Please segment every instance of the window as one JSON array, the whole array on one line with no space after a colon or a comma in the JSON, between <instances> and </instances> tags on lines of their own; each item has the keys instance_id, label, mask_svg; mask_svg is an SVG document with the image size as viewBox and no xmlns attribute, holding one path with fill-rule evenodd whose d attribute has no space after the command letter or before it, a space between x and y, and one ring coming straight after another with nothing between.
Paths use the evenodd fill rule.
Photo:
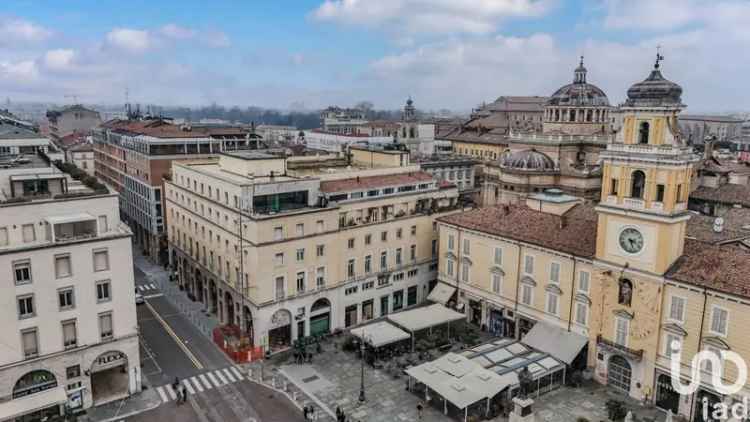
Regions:
<instances>
[{"instance_id":1,"label":"window","mask_svg":"<svg viewBox=\"0 0 750 422\"><path fill-rule=\"evenodd\" d=\"M381 231L381 241L387 241L387 231L383 231L382 233Z\"/></svg>"},{"instance_id":2,"label":"window","mask_svg":"<svg viewBox=\"0 0 750 422\"><path fill-rule=\"evenodd\" d=\"M100 336L102 340L109 340L113 338L113 333L112 312L107 312L109 313L104 313L99 315L99 320Z\"/></svg>"},{"instance_id":3,"label":"window","mask_svg":"<svg viewBox=\"0 0 750 422\"><path fill-rule=\"evenodd\" d=\"M18 311L19 319L23 319L33 317L35 316L34 304L33 295L26 295L17 297Z\"/></svg>"},{"instance_id":4,"label":"window","mask_svg":"<svg viewBox=\"0 0 750 422\"><path fill-rule=\"evenodd\" d=\"M302 223L298 223L300 224L296 224L295 229L297 237L298 236L304 236L304 224Z\"/></svg>"},{"instance_id":5,"label":"window","mask_svg":"<svg viewBox=\"0 0 750 422\"><path fill-rule=\"evenodd\" d=\"M69 277L72 275L71 268L71 264L70 255L63 255L55 256L55 272L56 278L60 278Z\"/></svg>"},{"instance_id":6,"label":"window","mask_svg":"<svg viewBox=\"0 0 750 422\"><path fill-rule=\"evenodd\" d=\"M524 261L524 273L528 275L533 275L534 271L534 257L530 255L526 255Z\"/></svg>"},{"instance_id":7,"label":"window","mask_svg":"<svg viewBox=\"0 0 750 422\"><path fill-rule=\"evenodd\" d=\"M22 284L31 283L32 279L31 274L30 260L24 260L22 261L17 261L13 263L14 268L14 272L15 284Z\"/></svg>"},{"instance_id":8,"label":"window","mask_svg":"<svg viewBox=\"0 0 750 422\"><path fill-rule=\"evenodd\" d=\"M454 272L454 264L453 260L449 259L446 262L446 274L450 276L453 276Z\"/></svg>"},{"instance_id":9,"label":"window","mask_svg":"<svg viewBox=\"0 0 750 422\"><path fill-rule=\"evenodd\" d=\"M325 255L325 245L320 244L322 245L316 245L316 253L317 257L321 257Z\"/></svg>"},{"instance_id":10,"label":"window","mask_svg":"<svg viewBox=\"0 0 750 422\"><path fill-rule=\"evenodd\" d=\"M372 235L370 234L366 234L364 240L365 245L370 245L371 243Z\"/></svg>"},{"instance_id":11,"label":"window","mask_svg":"<svg viewBox=\"0 0 750 422\"><path fill-rule=\"evenodd\" d=\"M345 289L345 294L346 296L357 293L358 289L358 286L353 286ZM356 306L355 307L356 309Z\"/></svg>"},{"instance_id":12,"label":"window","mask_svg":"<svg viewBox=\"0 0 750 422\"><path fill-rule=\"evenodd\" d=\"M108 224L108 220L106 215L103 215L98 217L98 221L99 231L100 233L104 233L109 231Z\"/></svg>"},{"instance_id":13,"label":"window","mask_svg":"<svg viewBox=\"0 0 750 422\"><path fill-rule=\"evenodd\" d=\"M437 257L438 249L438 241L437 239L433 239L431 243L431 256L432 258L436 258Z\"/></svg>"},{"instance_id":14,"label":"window","mask_svg":"<svg viewBox=\"0 0 750 422\"><path fill-rule=\"evenodd\" d=\"M678 184L677 187L676 198L676 202L681 202L683 201L682 196L682 189L683 185L682 184Z\"/></svg>"},{"instance_id":15,"label":"window","mask_svg":"<svg viewBox=\"0 0 750 422\"><path fill-rule=\"evenodd\" d=\"M657 184L656 198L656 202L663 202L664 200L665 189L665 185L661 184Z\"/></svg>"},{"instance_id":16,"label":"window","mask_svg":"<svg viewBox=\"0 0 750 422\"><path fill-rule=\"evenodd\" d=\"M36 327L31 329L23 330L21 333L22 341L22 345L24 353L24 358L32 358L38 356L39 352L38 345L38 339Z\"/></svg>"},{"instance_id":17,"label":"window","mask_svg":"<svg viewBox=\"0 0 750 422\"><path fill-rule=\"evenodd\" d=\"M81 375L80 365L75 365L66 368L66 378L68 379L72 379L80 377Z\"/></svg>"},{"instance_id":18,"label":"window","mask_svg":"<svg viewBox=\"0 0 750 422\"><path fill-rule=\"evenodd\" d=\"M59 310L66 310L71 309L75 307L74 296L74 291L72 287L68 287L70 288L66 288L58 290L58 294Z\"/></svg>"},{"instance_id":19,"label":"window","mask_svg":"<svg viewBox=\"0 0 750 422\"><path fill-rule=\"evenodd\" d=\"M348 238L348 247L349 249L353 249L355 246L355 240L354 238L350 238L349 240Z\"/></svg>"},{"instance_id":20,"label":"window","mask_svg":"<svg viewBox=\"0 0 750 422\"><path fill-rule=\"evenodd\" d=\"M411 226L411 234L412 236L416 236L417 232L417 227L418 226L415 225Z\"/></svg>"},{"instance_id":21,"label":"window","mask_svg":"<svg viewBox=\"0 0 750 422\"><path fill-rule=\"evenodd\" d=\"M491 277L492 285L492 291L496 294L501 294L502 275L498 273L492 273Z\"/></svg>"},{"instance_id":22,"label":"window","mask_svg":"<svg viewBox=\"0 0 750 422\"><path fill-rule=\"evenodd\" d=\"M318 220L316 223L316 227L318 232L321 233L324 231L324 221L322 220Z\"/></svg>"},{"instance_id":23,"label":"window","mask_svg":"<svg viewBox=\"0 0 750 422\"><path fill-rule=\"evenodd\" d=\"M664 350L664 355L668 358L672 358L672 352L674 349L672 344L676 342L681 349L682 338L674 334L668 333L665 335Z\"/></svg>"},{"instance_id":24,"label":"window","mask_svg":"<svg viewBox=\"0 0 750 422\"><path fill-rule=\"evenodd\" d=\"M284 265L284 254L282 253L276 253L274 257L274 259L275 265L279 266Z\"/></svg>"},{"instance_id":25,"label":"window","mask_svg":"<svg viewBox=\"0 0 750 422\"><path fill-rule=\"evenodd\" d=\"M318 267L316 271L316 285L319 289L325 286L325 267Z\"/></svg>"},{"instance_id":26,"label":"window","mask_svg":"<svg viewBox=\"0 0 750 422\"><path fill-rule=\"evenodd\" d=\"M417 304L418 296L418 291L417 286L410 286L407 290L407 306L412 306Z\"/></svg>"},{"instance_id":27,"label":"window","mask_svg":"<svg viewBox=\"0 0 750 422\"><path fill-rule=\"evenodd\" d=\"M33 224L26 224L22 226L22 231L23 239L24 243L28 243L33 242L36 240L35 233L35 229Z\"/></svg>"},{"instance_id":28,"label":"window","mask_svg":"<svg viewBox=\"0 0 750 422\"><path fill-rule=\"evenodd\" d=\"M502 249L500 248L495 248L494 251L494 264L500 266L502 265Z\"/></svg>"},{"instance_id":29,"label":"window","mask_svg":"<svg viewBox=\"0 0 750 422\"><path fill-rule=\"evenodd\" d=\"M380 270L383 271L387 269L387 251L382 251L380 257Z\"/></svg>"},{"instance_id":30,"label":"window","mask_svg":"<svg viewBox=\"0 0 750 422\"><path fill-rule=\"evenodd\" d=\"M275 296L277 300L282 300L285 296L285 281L283 276L279 276L275 278Z\"/></svg>"},{"instance_id":31,"label":"window","mask_svg":"<svg viewBox=\"0 0 750 422\"><path fill-rule=\"evenodd\" d=\"M104 249L105 250L95 250L93 253L94 271L104 271L109 270L108 250Z\"/></svg>"},{"instance_id":32,"label":"window","mask_svg":"<svg viewBox=\"0 0 750 422\"><path fill-rule=\"evenodd\" d=\"M615 178L611 179L611 190L610 195L617 196L618 192L618 183L617 179L613 179Z\"/></svg>"},{"instance_id":33,"label":"window","mask_svg":"<svg viewBox=\"0 0 750 422\"><path fill-rule=\"evenodd\" d=\"M645 181L646 177L644 172L640 170L635 170L632 174L631 198L642 199L644 195L645 185Z\"/></svg>"},{"instance_id":34,"label":"window","mask_svg":"<svg viewBox=\"0 0 750 422\"><path fill-rule=\"evenodd\" d=\"M559 297L557 294L551 293L547 293L547 301L546 308L547 312L551 314L556 315L558 314L558 309Z\"/></svg>"},{"instance_id":35,"label":"window","mask_svg":"<svg viewBox=\"0 0 750 422\"><path fill-rule=\"evenodd\" d=\"M63 340L65 349L74 348L77 346L76 320L62 321Z\"/></svg>"},{"instance_id":36,"label":"window","mask_svg":"<svg viewBox=\"0 0 750 422\"><path fill-rule=\"evenodd\" d=\"M560 270L560 264L555 262L554 262L550 264L550 281L553 283L559 284Z\"/></svg>"},{"instance_id":37,"label":"window","mask_svg":"<svg viewBox=\"0 0 750 422\"><path fill-rule=\"evenodd\" d=\"M615 343L619 345L626 346L628 345L629 329L629 320L621 317L615 318Z\"/></svg>"},{"instance_id":38,"label":"window","mask_svg":"<svg viewBox=\"0 0 750 422\"><path fill-rule=\"evenodd\" d=\"M463 244L463 254L468 255L470 254L470 240L468 239L464 239Z\"/></svg>"},{"instance_id":39,"label":"window","mask_svg":"<svg viewBox=\"0 0 750 422\"><path fill-rule=\"evenodd\" d=\"M394 312L399 310L403 308L403 290L400 290L393 293L393 310Z\"/></svg>"},{"instance_id":40,"label":"window","mask_svg":"<svg viewBox=\"0 0 750 422\"><path fill-rule=\"evenodd\" d=\"M454 235L449 235L448 238L448 250L453 250L454 248Z\"/></svg>"},{"instance_id":41,"label":"window","mask_svg":"<svg viewBox=\"0 0 750 422\"><path fill-rule=\"evenodd\" d=\"M711 324L711 332L718 335L727 336L727 329L728 311L724 309L715 306L712 311Z\"/></svg>"},{"instance_id":42,"label":"window","mask_svg":"<svg viewBox=\"0 0 750 422\"><path fill-rule=\"evenodd\" d=\"M675 321L680 322L684 322L684 317L686 300L684 298L676 296L671 296L669 319Z\"/></svg>"},{"instance_id":43,"label":"window","mask_svg":"<svg viewBox=\"0 0 750 422\"><path fill-rule=\"evenodd\" d=\"M463 266L461 266L461 281L467 283L469 283L469 267L465 262Z\"/></svg>"},{"instance_id":44,"label":"window","mask_svg":"<svg viewBox=\"0 0 750 422\"><path fill-rule=\"evenodd\" d=\"M297 261L304 261L305 255L305 249L303 248L301 248L296 250L296 257Z\"/></svg>"},{"instance_id":45,"label":"window","mask_svg":"<svg viewBox=\"0 0 750 422\"><path fill-rule=\"evenodd\" d=\"M576 323L583 326L587 326L588 314L588 306L586 303L578 302L576 304L576 312L575 319Z\"/></svg>"},{"instance_id":46,"label":"window","mask_svg":"<svg viewBox=\"0 0 750 422\"><path fill-rule=\"evenodd\" d=\"M5 246L9 244L8 229L7 227L0 227L0 246Z\"/></svg>"},{"instance_id":47,"label":"window","mask_svg":"<svg viewBox=\"0 0 750 422\"><path fill-rule=\"evenodd\" d=\"M648 122L642 122L639 127L638 142L640 144L648 144L649 142L649 128L650 126Z\"/></svg>"},{"instance_id":48,"label":"window","mask_svg":"<svg viewBox=\"0 0 750 422\"><path fill-rule=\"evenodd\" d=\"M297 293L304 293L305 289L305 273L303 270L302 272L298 272L296 275L296 281Z\"/></svg>"},{"instance_id":49,"label":"window","mask_svg":"<svg viewBox=\"0 0 750 422\"><path fill-rule=\"evenodd\" d=\"M587 294L589 293L590 285L590 273L586 271L580 271L579 276L578 291L582 293Z\"/></svg>"},{"instance_id":50,"label":"window","mask_svg":"<svg viewBox=\"0 0 750 422\"><path fill-rule=\"evenodd\" d=\"M397 248L395 257L396 263L397 266L402 265L402 250L401 248Z\"/></svg>"},{"instance_id":51,"label":"window","mask_svg":"<svg viewBox=\"0 0 750 422\"><path fill-rule=\"evenodd\" d=\"M372 271L372 257L371 255L367 255L365 258L364 265L364 271L366 274L370 274Z\"/></svg>"},{"instance_id":52,"label":"window","mask_svg":"<svg viewBox=\"0 0 750 422\"><path fill-rule=\"evenodd\" d=\"M396 235L397 239L401 239L402 237L402 229L400 228L399 227L396 231Z\"/></svg>"},{"instance_id":53,"label":"window","mask_svg":"<svg viewBox=\"0 0 750 422\"><path fill-rule=\"evenodd\" d=\"M701 359L702 366L702 370L710 374L715 370L720 374L722 373L721 362L721 356L720 351L716 348L710 346L706 346L704 350L716 356L716 363L719 365L715 368L711 359Z\"/></svg>"},{"instance_id":54,"label":"window","mask_svg":"<svg viewBox=\"0 0 750 422\"><path fill-rule=\"evenodd\" d=\"M532 286L528 284L523 284L522 287L522 303L526 305L531 305L533 300L533 286Z\"/></svg>"},{"instance_id":55,"label":"window","mask_svg":"<svg viewBox=\"0 0 750 422\"><path fill-rule=\"evenodd\" d=\"M97 302L105 302L111 300L111 285L110 281L100 281L96 283Z\"/></svg>"},{"instance_id":56,"label":"window","mask_svg":"<svg viewBox=\"0 0 750 422\"><path fill-rule=\"evenodd\" d=\"M283 227L275 227L274 230L274 240L282 240L283 238Z\"/></svg>"},{"instance_id":57,"label":"window","mask_svg":"<svg viewBox=\"0 0 750 422\"><path fill-rule=\"evenodd\" d=\"M348 278L354 278L355 276L355 259L350 259L348 260L347 269L347 274Z\"/></svg>"},{"instance_id":58,"label":"window","mask_svg":"<svg viewBox=\"0 0 750 422\"><path fill-rule=\"evenodd\" d=\"M412 261L416 261L416 245L411 245L410 248L410 260Z\"/></svg>"}]
</instances>

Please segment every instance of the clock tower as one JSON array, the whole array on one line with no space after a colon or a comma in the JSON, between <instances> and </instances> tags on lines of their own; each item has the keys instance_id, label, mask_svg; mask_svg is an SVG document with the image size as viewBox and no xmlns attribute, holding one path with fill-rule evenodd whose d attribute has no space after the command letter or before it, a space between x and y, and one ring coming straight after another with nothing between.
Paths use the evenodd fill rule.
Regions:
<instances>
[{"instance_id":1,"label":"clock tower","mask_svg":"<svg viewBox=\"0 0 750 422\"><path fill-rule=\"evenodd\" d=\"M627 92L628 99L620 107L624 124L614 140L600 156L603 167L601 200L597 210L599 216L596 253L597 260L661 276L683 252L686 223L689 218L687 207L693 165L698 158L680 136L678 125L678 114L684 106L681 101L682 87L663 78L659 67L663 56L658 55L652 73L644 81L634 84Z\"/></svg>"}]
</instances>

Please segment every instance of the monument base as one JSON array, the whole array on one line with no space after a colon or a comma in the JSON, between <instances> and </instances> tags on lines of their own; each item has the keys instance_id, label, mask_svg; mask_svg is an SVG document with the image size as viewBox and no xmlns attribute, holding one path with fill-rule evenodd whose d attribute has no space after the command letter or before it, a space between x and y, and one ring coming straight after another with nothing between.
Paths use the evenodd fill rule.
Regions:
<instances>
[{"instance_id":1,"label":"monument base","mask_svg":"<svg viewBox=\"0 0 750 422\"><path fill-rule=\"evenodd\" d=\"M509 416L509 422L536 422L535 415L532 409L532 406L534 402L532 399L528 398L523 399L516 397L512 399L514 406L513 410Z\"/></svg>"}]
</instances>

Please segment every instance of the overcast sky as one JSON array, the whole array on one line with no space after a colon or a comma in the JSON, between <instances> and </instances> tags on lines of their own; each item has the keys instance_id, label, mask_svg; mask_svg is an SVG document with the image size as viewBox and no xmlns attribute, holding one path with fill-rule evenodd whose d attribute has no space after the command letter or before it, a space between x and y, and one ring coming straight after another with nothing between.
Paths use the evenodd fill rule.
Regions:
<instances>
[{"instance_id":1,"label":"overcast sky","mask_svg":"<svg viewBox=\"0 0 750 422\"><path fill-rule=\"evenodd\" d=\"M648 76L659 44L664 57L663 74L684 87L684 99L691 112L750 110L750 52L750 0L253 0L63 1L3 0L0 10L0 99L66 102L65 95L77 95L83 103L123 103L127 87L132 102L178 105L218 104L286 108L297 101L312 109L333 104L348 106L362 100L372 101L377 108L399 108L410 94L420 109L446 108L461 111L503 95L549 95L560 85L571 82L580 55L584 54L589 81L603 88L614 105L621 102L629 85Z\"/></svg>"}]
</instances>

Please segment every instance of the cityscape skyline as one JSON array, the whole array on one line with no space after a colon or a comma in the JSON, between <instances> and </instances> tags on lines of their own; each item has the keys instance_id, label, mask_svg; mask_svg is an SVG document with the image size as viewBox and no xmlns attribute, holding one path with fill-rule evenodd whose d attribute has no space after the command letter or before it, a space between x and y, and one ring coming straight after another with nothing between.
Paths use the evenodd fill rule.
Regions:
<instances>
[{"instance_id":1,"label":"cityscape skyline","mask_svg":"<svg viewBox=\"0 0 750 422\"><path fill-rule=\"evenodd\" d=\"M179 8L166 3L158 15L146 16L150 6L142 2L112 5L119 13L107 13L112 8L85 1L68 3L66 8L40 8L23 1L9 1L0 20L0 53L0 89L14 101L36 101L122 104L128 95L131 101L169 106L232 105L289 109L294 103L313 110L333 103L348 107L366 99L382 109L397 109L410 94L422 109L465 111L503 95L550 95L554 88L568 81L582 54L591 80L609 94L614 104L623 100L622 94L635 76L651 68L658 44L665 58L664 69L689 88L684 98L690 112L722 112L749 109L750 103L736 87L750 68L750 60L736 53L749 38L750 3L739 1L670 0L656 3L588 0L567 2L550 0L435 2L395 0L373 4L357 1L309 1L289 7L265 3L252 7L217 1L205 15L193 13L198 4L181 3Z\"/></svg>"}]
</instances>

